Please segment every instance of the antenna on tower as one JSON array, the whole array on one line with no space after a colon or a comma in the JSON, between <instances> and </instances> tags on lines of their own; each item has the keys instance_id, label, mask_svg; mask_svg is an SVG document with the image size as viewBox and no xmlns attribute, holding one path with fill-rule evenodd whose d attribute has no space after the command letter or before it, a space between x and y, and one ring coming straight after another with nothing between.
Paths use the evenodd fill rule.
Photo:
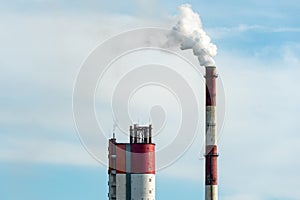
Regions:
<instances>
[{"instance_id":1,"label":"antenna on tower","mask_svg":"<svg viewBox=\"0 0 300 200\"><path fill-rule=\"evenodd\" d=\"M113 134L113 138L115 139L115 133L117 126L117 124L115 120L114 119L113 128L113 132L112 130Z\"/></svg>"}]
</instances>

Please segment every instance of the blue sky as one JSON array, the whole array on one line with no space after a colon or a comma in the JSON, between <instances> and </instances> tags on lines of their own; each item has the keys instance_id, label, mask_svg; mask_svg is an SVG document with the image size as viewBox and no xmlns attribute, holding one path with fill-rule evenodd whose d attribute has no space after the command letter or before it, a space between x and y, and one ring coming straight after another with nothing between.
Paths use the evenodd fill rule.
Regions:
<instances>
[{"instance_id":1,"label":"blue sky","mask_svg":"<svg viewBox=\"0 0 300 200\"><path fill-rule=\"evenodd\" d=\"M0 199L9 200L28 199L32 200L49 199L107 199L107 171L105 166L99 164L85 151L76 133L72 111L72 97L73 85L82 62L96 46L108 38L121 32L139 27L157 26L164 28L173 27L171 17L176 14L177 7L183 3L190 3L201 16L206 30L218 47L217 64L225 89L226 99L226 117L220 141L219 171L220 175L220 199L231 200L275 200L280 199L295 200L300 198L298 187L300 176L300 162L297 158L300 151L300 142L298 117L300 109L299 79L300 65L300 24L299 1L289 0L283 2L250 0L237 2L230 0L220 2L214 1L144 1L135 0L125 1L117 0L110 3L103 1L14 0L16 1L1 1L0 12L0 70ZM157 174L157 199L203 199L204 186L203 175L203 160L199 160L199 142L195 141L191 147L181 159Z\"/></svg>"}]
</instances>

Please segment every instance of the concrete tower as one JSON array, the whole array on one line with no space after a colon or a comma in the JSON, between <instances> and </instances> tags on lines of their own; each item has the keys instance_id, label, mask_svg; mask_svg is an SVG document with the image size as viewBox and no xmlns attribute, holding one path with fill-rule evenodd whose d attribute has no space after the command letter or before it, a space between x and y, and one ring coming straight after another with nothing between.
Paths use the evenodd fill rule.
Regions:
<instances>
[{"instance_id":1,"label":"concrete tower","mask_svg":"<svg viewBox=\"0 0 300 200\"><path fill-rule=\"evenodd\" d=\"M217 139L216 106L216 81L217 75L215 66L206 66L206 73L205 77L206 81L206 138L205 167L205 200L218 200L218 182L217 161L218 154L217 147Z\"/></svg>"},{"instance_id":2,"label":"concrete tower","mask_svg":"<svg viewBox=\"0 0 300 200\"><path fill-rule=\"evenodd\" d=\"M109 195L108 193L109 200L155 200L155 145L152 141L152 125L146 126L135 124L130 127L130 143L117 143L115 136L109 140L109 167L108 171L109 179L108 186L109 184Z\"/></svg>"}]
</instances>

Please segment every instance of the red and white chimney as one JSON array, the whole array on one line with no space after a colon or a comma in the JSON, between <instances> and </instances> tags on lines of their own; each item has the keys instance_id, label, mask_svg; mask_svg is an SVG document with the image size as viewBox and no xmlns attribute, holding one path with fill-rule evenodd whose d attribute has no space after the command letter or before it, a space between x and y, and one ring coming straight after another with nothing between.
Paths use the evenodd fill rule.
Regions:
<instances>
[{"instance_id":1,"label":"red and white chimney","mask_svg":"<svg viewBox=\"0 0 300 200\"><path fill-rule=\"evenodd\" d=\"M205 140L206 144L205 157L205 200L218 200L218 183L217 160L218 155L217 144L217 134L216 111L216 81L217 75L215 66L206 66L206 72L205 76L206 84L206 113L205 117L206 125L206 131Z\"/></svg>"}]
</instances>

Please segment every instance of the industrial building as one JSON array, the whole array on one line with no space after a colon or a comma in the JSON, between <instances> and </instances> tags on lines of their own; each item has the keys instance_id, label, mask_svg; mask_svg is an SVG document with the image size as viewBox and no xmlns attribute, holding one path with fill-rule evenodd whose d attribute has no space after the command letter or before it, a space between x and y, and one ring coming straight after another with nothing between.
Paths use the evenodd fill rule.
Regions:
<instances>
[{"instance_id":1,"label":"industrial building","mask_svg":"<svg viewBox=\"0 0 300 200\"><path fill-rule=\"evenodd\" d=\"M114 135L109 141L109 148L108 146L109 154L109 167L108 171L109 179L108 183L109 187L109 195L108 193L109 200L155 200L155 145L152 141L152 125L143 125L135 124L130 126L129 135L129 143L118 143Z\"/></svg>"}]
</instances>

